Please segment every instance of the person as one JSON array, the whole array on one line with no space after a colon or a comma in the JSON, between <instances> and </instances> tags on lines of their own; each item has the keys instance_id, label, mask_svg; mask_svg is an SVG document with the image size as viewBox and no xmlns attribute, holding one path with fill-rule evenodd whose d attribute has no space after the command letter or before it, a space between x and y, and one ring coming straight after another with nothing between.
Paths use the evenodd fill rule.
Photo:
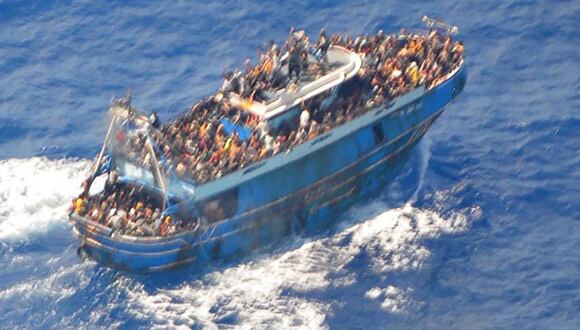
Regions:
<instances>
[{"instance_id":1,"label":"person","mask_svg":"<svg viewBox=\"0 0 580 330\"><path fill-rule=\"evenodd\" d=\"M274 42L270 48L269 55L272 65L269 76L268 76L267 80L271 82L273 82L278 72L280 67L279 60L280 55L280 51L278 47Z\"/></svg>"},{"instance_id":2,"label":"person","mask_svg":"<svg viewBox=\"0 0 580 330\"><path fill-rule=\"evenodd\" d=\"M332 115L330 111L329 111L325 113L323 120L323 129L325 132L330 130L332 127Z\"/></svg>"},{"instance_id":3,"label":"person","mask_svg":"<svg viewBox=\"0 0 580 330\"><path fill-rule=\"evenodd\" d=\"M114 214L109 218L108 226L114 231L116 231L122 229L123 225L123 220L121 216L120 217L119 212L118 212Z\"/></svg>"},{"instance_id":4,"label":"person","mask_svg":"<svg viewBox=\"0 0 580 330\"><path fill-rule=\"evenodd\" d=\"M184 163L180 161L176 167L175 172L180 176L184 176L186 172L186 167Z\"/></svg>"},{"instance_id":5,"label":"person","mask_svg":"<svg viewBox=\"0 0 580 330\"><path fill-rule=\"evenodd\" d=\"M105 187L104 188L106 192L111 193L119 188L118 187L117 181L118 183L118 176L117 171L113 170L108 173L107 179L105 183Z\"/></svg>"},{"instance_id":6,"label":"person","mask_svg":"<svg viewBox=\"0 0 580 330\"><path fill-rule=\"evenodd\" d=\"M268 133L269 129L266 121L265 120L261 120L256 127L256 133L257 133L259 138L262 139Z\"/></svg>"},{"instance_id":7,"label":"person","mask_svg":"<svg viewBox=\"0 0 580 330\"><path fill-rule=\"evenodd\" d=\"M85 208L85 203L86 205L85 199L82 197L80 196L74 200L73 203L72 208L71 206L73 212L80 216L83 212Z\"/></svg>"},{"instance_id":8,"label":"person","mask_svg":"<svg viewBox=\"0 0 580 330\"><path fill-rule=\"evenodd\" d=\"M269 152L269 150L270 152L273 148L274 139L271 133L273 132L267 132L263 139L263 149L264 149Z\"/></svg>"},{"instance_id":9,"label":"person","mask_svg":"<svg viewBox=\"0 0 580 330\"><path fill-rule=\"evenodd\" d=\"M319 42L318 40L317 50L319 53L323 62L327 62L327 52L330 46L330 41L326 34L325 30L323 28L320 33Z\"/></svg>"},{"instance_id":10,"label":"person","mask_svg":"<svg viewBox=\"0 0 580 330\"><path fill-rule=\"evenodd\" d=\"M167 235L169 228L169 227L171 224L171 220L172 220L171 216L167 215L164 219L162 223L160 224L158 228L159 234L160 236L164 236Z\"/></svg>"},{"instance_id":11,"label":"person","mask_svg":"<svg viewBox=\"0 0 580 330\"><path fill-rule=\"evenodd\" d=\"M90 219L98 223L100 218L101 212L98 206L93 206L90 212L90 216L89 214Z\"/></svg>"},{"instance_id":12,"label":"person","mask_svg":"<svg viewBox=\"0 0 580 330\"><path fill-rule=\"evenodd\" d=\"M240 153L241 147L239 144L239 140L238 138L234 138L230 146L229 157L230 161L235 161Z\"/></svg>"},{"instance_id":13,"label":"person","mask_svg":"<svg viewBox=\"0 0 580 330\"><path fill-rule=\"evenodd\" d=\"M419 81L419 74L418 67L416 63L417 62L411 62L406 71L406 75L409 82L410 81L413 86L416 86Z\"/></svg>"},{"instance_id":14,"label":"person","mask_svg":"<svg viewBox=\"0 0 580 330\"><path fill-rule=\"evenodd\" d=\"M298 46L296 45L295 45L290 48L289 54L288 71L288 75L291 80L294 73L296 74L296 82L298 82L300 77L301 70L302 64L301 52Z\"/></svg>"},{"instance_id":15,"label":"person","mask_svg":"<svg viewBox=\"0 0 580 330\"><path fill-rule=\"evenodd\" d=\"M224 80L222 85L220 89L220 91L222 94L227 96L229 93L234 91L234 86L232 81L233 77L233 73L232 72L228 72L224 74Z\"/></svg>"},{"instance_id":16,"label":"person","mask_svg":"<svg viewBox=\"0 0 580 330\"><path fill-rule=\"evenodd\" d=\"M300 127L301 129L305 129L309 126L308 125L310 118L310 114L308 110L308 109L305 108L302 112L300 116Z\"/></svg>"},{"instance_id":17,"label":"person","mask_svg":"<svg viewBox=\"0 0 580 330\"><path fill-rule=\"evenodd\" d=\"M81 187L83 190L81 196L85 196L84 197L88 196L90 188L94 179L92 175L86 179L82 182Z\"/></svg>"},{"instance_id":18,"label":"person","mask_svg":"<svg viewBox=\"0 0 580 330\"><path fill-rule=\"evenodd\" d=\"M154 129L159 129L161 125L161 123L159 119L158 115L156 112L152 112L152 113L149 118L149 121L152 127L156 128Z\"/></svg>"},{"instance_id":19,"label":"person","mask_svg":"<svg viewBox=\"0 0 580 330\"><path fill-rule=\"evenodd\" d=\"M283 137L280 135L278 135L275 140L273 144L272 154L275 155L279 153L280 152L283 141Z\"/></svg>"},{"instance_id":20,"label":"person","mask_svg":"<svg viewBox=\"0 0 580 330\"><path fill-rule=\"evenodd\" d=\"M382 43L385 39L385 35L383 30L381 29L377 31L376 35L376 39L378 44Z\"/></svg>"},{"instance_id":21,"label":"person","mask_svg":"<svg viewBox=\"0 0 580 330\"><path fill-rule=\"evenodd\" d=\"M318 132L318 127L317 122L313 120L311 123L310 127L308 130L308 139L311 139L317 136Z\"/></svg>"},{"instance_id":22,"label":"person","mask_svg":"<svg viewBox=\"0 0 580 330\"><path fill-rule=\"evenodd\" d=\"M463 41L460 41L456 43L452 49L453 59L454 62L457 62L463 57L464 49Z\"/></svg>"}]
</instances>

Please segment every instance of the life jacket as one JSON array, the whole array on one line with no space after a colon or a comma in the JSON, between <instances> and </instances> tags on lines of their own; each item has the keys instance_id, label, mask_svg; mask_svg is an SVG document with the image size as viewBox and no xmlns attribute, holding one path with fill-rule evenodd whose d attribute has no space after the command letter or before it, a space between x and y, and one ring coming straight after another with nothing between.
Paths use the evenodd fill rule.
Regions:
<instances>
[{"instance_id":1,"label":"life jacket","mask_svg":"<svg viewBox=\"0 0 580 330\"><path fill-rule=\"evenodd\" d=\"M79 198L76 199L74 204L75 212L80 215L83 211L85 206L85 202L84 199L79 197Z\"/></svg>"},{"instance_id":2,"label":"life jacket","mask_svg":"<svg viewBox=\"0 0 580 330\"><path fill-rule=\"evenodd\" d=\"M409 68L407 73L413 84L415 84L418 82L419 78L419 72L416 66Z\"/></svg>"},{"instance_id":3,"label":"life jacket","mask_svg":"<svg viewBox=\"0 0 580 330\"><path fill-rule=\"evenodd\" d=\"M227 153L229 152L232 142L232 137L229 137L226 141L223 148L223 151Z\"/></svg>"}]
</instances>

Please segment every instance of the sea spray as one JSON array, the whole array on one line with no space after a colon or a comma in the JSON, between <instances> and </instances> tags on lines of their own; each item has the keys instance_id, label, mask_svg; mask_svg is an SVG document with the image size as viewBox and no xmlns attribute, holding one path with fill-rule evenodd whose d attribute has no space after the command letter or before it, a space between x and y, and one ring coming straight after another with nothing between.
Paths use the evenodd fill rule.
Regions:
<instances>
[{"instance_id":1,"label":"sea spray","mask_svg":"<svg viewBox=\"0 0 580 330\"><path fill-rule=\"evenodd\" d=\"M34 157L23 159L0 160L0 242L21 241L29 239L31 234L46 232L52 225L65 223L67 219L66 211L72 199L76 194L80 193L80 183L88 172L90 161L86 160L70 159L49 160L43 157Z\"/></svg>"}]
</instances>

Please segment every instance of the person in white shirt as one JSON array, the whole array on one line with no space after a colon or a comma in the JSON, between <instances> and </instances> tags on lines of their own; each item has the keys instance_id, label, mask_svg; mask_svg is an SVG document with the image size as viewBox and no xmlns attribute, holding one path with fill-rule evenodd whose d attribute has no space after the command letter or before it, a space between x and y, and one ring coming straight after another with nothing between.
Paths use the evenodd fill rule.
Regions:
<instances>
[{"instance_id":1,"label":"person in white shirt","mask_svg":"<svg viewBox=\"0 0 580 330\"><path fill-rule=\"evenodd\" d=\"M300 128L306 129L308 126L310 115L309 111L306 109L304 109L301 114L300 117Z\"/></svg>"},{"instance_id":2,"label":"person in white shirt","mask_svg":"<svg viewBox=\"0 0 580 330\"><path fill-rule=\"evenodd\" d=\"M256 127L256 130L258 135L260 139L263 139L266 134L267 134L269 129L268 128L266 121L260 121Z\"/></svg>"}]
</instances>

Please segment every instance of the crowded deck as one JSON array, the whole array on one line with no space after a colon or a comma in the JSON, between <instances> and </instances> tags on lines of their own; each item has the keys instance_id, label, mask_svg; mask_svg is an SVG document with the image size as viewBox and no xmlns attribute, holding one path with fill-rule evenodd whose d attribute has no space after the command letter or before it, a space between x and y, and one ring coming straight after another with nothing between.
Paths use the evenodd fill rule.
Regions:
<instances>
[{"instance_id":1,"label":"crowded deck","mask_svg":"<svg viewBox=\"0 0 580 330\"><path fill-rule=\"evenodd\" d=\"M462 42L454 42L450 34L443 34L436 30L423 34L405 33L386 35L381 31L371 35L347 36L336 34L328 35L322 30L316 42L311 42L305 32L292 30L287 41L280 47L272 41L254 66L247 60L243 68L224 74L224 82L217 93L195 104L181 118L163 125L152 119L148 130L122 131L117 135L114 150L115 157L144 168L160 167L166 175L175 175L199 186L274 155L289 152L295 147L396 98L420 86L430 89L442 82L461 63L464 51ZM110 228L116 233L131 236L163 236L191 229L209 220L202 215L190 220L181 219L175 214L166 214L163 196L134 184L119 181L113 170L109 175L103 192L90 196L87 190L72 202L71 212ZM349 93L341 93L334 90L332 83L323 88L308 90L309 86L343 68L348 73L348 68L355 69L349 78ZM353 68L343 59L339 61L334 53L344 51L357 57ZM305 91L302 98L294 97L301 91Z\"/></svg>"}]
</instances>

